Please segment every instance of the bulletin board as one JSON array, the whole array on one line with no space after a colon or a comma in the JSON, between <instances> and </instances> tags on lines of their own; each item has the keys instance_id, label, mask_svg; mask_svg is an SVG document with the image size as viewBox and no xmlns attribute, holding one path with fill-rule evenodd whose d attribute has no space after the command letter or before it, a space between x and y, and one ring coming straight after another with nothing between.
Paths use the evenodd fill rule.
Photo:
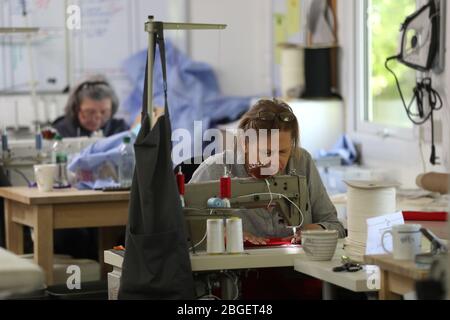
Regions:
<instances>
[{"instance_id":1,"label":"bulletin board","mask_svg":"<svg viewBox=\"0 0 450 320\"><path fill-rule=\"evenodd\" d=\"M39 31L28 38L23 34L0 34L0 93L30 93L30 79L35 78L37 93L54 92L61 92L85 77L94 74L101 74L107 77L115 88L119 96L124 96L128 91L128 81L122 70L122 62L133 54L147 47L147 35L143 28L149 14L161 19L166 19L168 8L166 0L0 0L0 27L38 27ZM79 29L66 29L66 23L69 16L67 9L70 4L80 7L81 21ZM27 15L23 16L23 4L25 4Z\"/></svg>"},{"instance_id":2,"label":"bulletin board","mask_svg":"<svg viewBox=\"0 0 450 320\"><path fill-rule=\"evenodd\" d=\"M64 27L65 13L64 1L37 0L19 1L0 0L0 27L39 27L39 32L27 34L19 33L0 33L0 92L25 92L30 90L30 84L33 80L38 91L55 91L62 90L67 85L68 79L67 71L66 40Z\"/></svg>"}]
</instances>

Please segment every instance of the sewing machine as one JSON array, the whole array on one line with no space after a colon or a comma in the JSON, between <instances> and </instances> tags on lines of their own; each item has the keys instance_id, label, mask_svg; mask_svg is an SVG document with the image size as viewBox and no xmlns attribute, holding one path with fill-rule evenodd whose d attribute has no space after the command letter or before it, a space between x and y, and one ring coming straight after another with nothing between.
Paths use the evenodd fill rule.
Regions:
<instances>
[{"instance_id":1,"label":"sewing machine","mask_svg":"<svg viewBox=\"0 0 450 320\"><path fill-rule=\"evenodd\" d=\"M269 186L267 185L266 181L252 178L235 178L231 179L231 191L232 195L230 200L231 208L209 208L207 205L208 199L218 197L220 190L220 181L208 181L189 184L185 185L185 192L184 199L185 203L184 212L186 218L188 231L191 243L196 243L200 241L205 234L206 226L206 219L214 217L221 217L225 218L233 215L236 209L243 209L266 208L270 202L272 206L277 206L282 217L288 226L298 226L302 221L302 217L300 213L290 201L291 201L306 215L311 209L309 205L309 194L306 177L297 175L287 175L283 176L275 176L267 179Z\"/></svg>"},{"instance_id":2,"label":"sewing machine","mask_svg":"<svg viewBox=\"0 0 450 320\"><path fill-rule=\"evenodd\" d=\"M41 149L37 151L36 144L36 140L29 138L27 139L15 139L8 142L8 150L1 151L0 164L6 172L10 179L13 185L26 185L27 180L34 181L33 164L51 163L51 157L53 141L43 140ZM64 138L63 142L65 149L69 155L78 153L79 152L89 145L100 139L101 138L80 137L76 138Z\"/></svg>"}]
</instances>

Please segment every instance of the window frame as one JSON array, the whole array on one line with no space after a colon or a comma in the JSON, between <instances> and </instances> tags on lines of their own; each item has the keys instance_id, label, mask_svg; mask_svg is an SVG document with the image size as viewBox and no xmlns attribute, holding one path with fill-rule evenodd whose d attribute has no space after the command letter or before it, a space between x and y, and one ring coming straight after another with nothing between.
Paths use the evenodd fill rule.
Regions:
<instances>
[{"instance_id":1,"label":"window frame","mask_svg":"<svg viewBox=\"0 0 450 320\"><path fill-rule=\"evenodd\" d=\"M369 84L370 70L368 48L368 44L370 37L368 26L367 24L369 12L369 0L354 1L355 9L354 19L355 31L354 39L355 61L355 83L354 87L355 101L355 128L357 133L362 133L377 136L384 138L394 138L411 141L415 139L414 134L414 125L410 128L399 127L386 124L373 123L367 120L367 114L371 107L371 99L369 99Z\"/></svg>"}]
</instances>

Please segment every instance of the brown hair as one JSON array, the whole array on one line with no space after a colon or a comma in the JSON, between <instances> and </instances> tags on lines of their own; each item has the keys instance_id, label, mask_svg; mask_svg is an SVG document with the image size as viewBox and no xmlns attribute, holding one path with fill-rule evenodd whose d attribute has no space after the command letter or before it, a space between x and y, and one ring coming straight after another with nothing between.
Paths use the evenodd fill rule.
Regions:
<instances>
[{"instance_id":1,"label":"brown hair","mask_svg":"<svg viewBox=\"0 0 450 320\"><path fill-rule=\"evenodd\" d=\"M244 114L239 123L239 129L243 129L245 131L249 129L253 129L257 130L261 129L265 129L269 130L274 129L278 129L281 131L286 131L290 132L293 143L293 153L299 146L299 129L298 122L290 106L284 102L276 99L270 100L262 99L257 102L249 111ZM293 121L285 122L276 117L271 121L260 120L259 116L260 112L272 112L276 114L283 112L289 112L293 117Z\"/></svg>"},{"instance_id":2,"label":"brown hair","mask_svg":"<svg viewBox=\"0 0 450 320\"><path fill-rule=\"evenodd\" d=\"M74 87L70 95L66 104L65 109L66 116L70 117L73 121L78 122L78 118L77 116L80 109L81 104L84 98L89 98L95 100L111 99L112 104L111 119L118 110L119 102L118 97L113 89L106 79L106 78L100 75L92 76L87 79L87 80L80 83Z\"/></svg>"}]
</instances>

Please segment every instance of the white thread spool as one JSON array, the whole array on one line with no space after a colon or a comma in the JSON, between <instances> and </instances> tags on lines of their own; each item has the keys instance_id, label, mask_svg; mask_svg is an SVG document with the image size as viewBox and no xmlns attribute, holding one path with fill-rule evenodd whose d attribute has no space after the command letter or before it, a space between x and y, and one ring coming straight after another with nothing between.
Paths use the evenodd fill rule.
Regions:
<instances>
[{"instance_id":1,"label":"white thread spool","mask_svg":"<svg viewBox=\"0 0 450 320\"><path fill-rule=\"evenodd\" d=\"M304 74L304 57L303 48L293 44L281 44L281 60L280 71L281 93L283 97L289 97L289 90L298 88L303 87L305 83Z\"/></svg>"},{"instance_id":2,"label":"white thread spool","mask_svg":"<svg viewBox=\"0 0 450 320\"><path fill-rule=\"evenodd\" d=\"M228 253L241 253L244 251L243 242L243 234L242 219L237 217L233 217L226 220L226 249Z\"/></svg>"},{"instance_id":3,"label":"white thread spool","mask_svg":"<svg viewBox=\"0 0 450 320\"><path fill-rule=\"evenodd\" d=\"M224 223L223 219L207 219L207 254L221 254L225 252L224 229Z\"/></svg>"},{"instance_id":4,"label":"white thread spool","mask_svg":"<svg viewBox=\"0 0 450 320\"><path fill-rule=\"evenodd\" d=\"M378 182L370 181L345 181L348 186L347 197L347 222L348 236L345 242L347 255L356 260L362 260L362 257L365 253L367 237L367 219L388 214L396 213L396 196L395 183Z\"/></svg>"}]
</instances>

